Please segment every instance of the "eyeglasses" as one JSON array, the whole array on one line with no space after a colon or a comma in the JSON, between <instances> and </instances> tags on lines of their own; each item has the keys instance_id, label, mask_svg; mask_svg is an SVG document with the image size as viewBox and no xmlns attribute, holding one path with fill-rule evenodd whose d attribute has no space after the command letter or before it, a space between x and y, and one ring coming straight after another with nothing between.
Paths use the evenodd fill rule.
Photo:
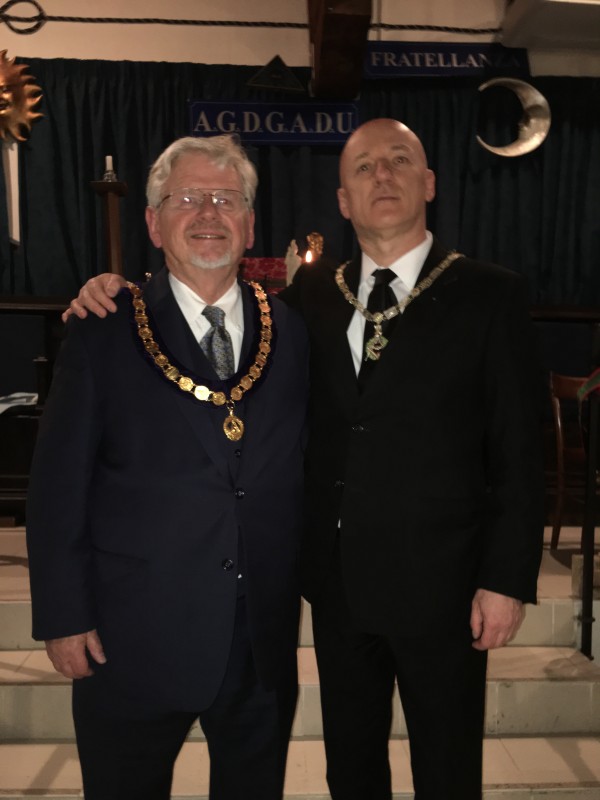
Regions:
<instances>
[{"instance_id":1,"label":"eyeglasses","mask_svg":"<svg viewBox=\"0 0 600 800\"><path fill-rule=\"evenodd\" d=\"M211 190L196 188L182 188L168 194L160 200L158 208L164 205L170 209L178 211L199 210L203 207L205 201L208 197L215 208L222 212L231 213L238 212L249 206L246 198L241 191L230 189L219 189Z\"/></svg>"}]
</instances>

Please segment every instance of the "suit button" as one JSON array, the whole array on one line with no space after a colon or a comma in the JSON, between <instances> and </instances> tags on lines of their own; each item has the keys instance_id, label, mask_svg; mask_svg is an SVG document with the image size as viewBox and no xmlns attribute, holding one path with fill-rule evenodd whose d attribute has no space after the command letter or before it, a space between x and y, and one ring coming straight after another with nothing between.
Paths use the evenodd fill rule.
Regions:
<instances>
[{"instance_id":1,"label":"suit button","mask_svg":"<svg viewBox=\"0 0 600 800\"><path fill-rule=\"evenodd\" d=\"M357 424L352 426L352 431L356 433L363 433L365 430L364 426L361 425L361 424Z\"/></svg>"},{"instance_id":2,"label":"suit button","mask_svg":"<svg viewBox=\"0 0 600 800\"><path fill-rule=\"evenodd\" d=\"M234 564L233 560L229 559L226 559L222 561L222 566L223 570L227 571L231 571L232 567L233 568Z\"/></svg>"},{"instance_id":3,"label":"suit button","mask_svg":"<svg viewBox=\"0 0 600 800\"><path fill-rule=\"evenodd\" d=\"M237 499L243 499L243 498L245 495L244 489L238 488L235 490L235 495Z\"/></svg>"},{"instance_id":4,"label":"suit button","mask_svg":"<svg viewBox=\"0 0 600 800\"><path fill-rule=\"evenodd\" d=\"M237 448L234 452L235 457L240 458L241 456L241 449Z\"/></svg>"},{"instance_id":5,"label":"suit button","mask_svg":"<svg viewBox=\"0 0 600 800\"><path fill-rule=\"evenodd\" d=\"M344 481L340 480L336 480L334 484L334 488L339 489L343 488L344 486Z\"/></svg>"}]
</instances>

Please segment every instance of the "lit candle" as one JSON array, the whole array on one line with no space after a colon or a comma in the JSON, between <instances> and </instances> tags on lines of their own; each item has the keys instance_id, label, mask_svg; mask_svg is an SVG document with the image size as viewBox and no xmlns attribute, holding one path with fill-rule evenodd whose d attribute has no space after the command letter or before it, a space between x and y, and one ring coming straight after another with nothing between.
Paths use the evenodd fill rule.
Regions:
<instances>
[{"instance_id":1,"label":"lit candle","mask_svg":"<svg viewBox=\"0 0 600 800\"><path fill-rule=\"evenodd\" d=\"M320 258L323 250L323 236L317 232L313 232L306 236L308 247L305 257L305 263L310 263Z\"/></svg>"},{"instance_id":2,"label":"lit candle","mask_svg":"<svg viewBox=\"0 0 600 800\"><path fill-rule=\"evenodd\" d=\"M113 170L113 160L112 155L106 155L105 160L105 171L108 172L112 172Z\"/></svg>"}]
</instances>

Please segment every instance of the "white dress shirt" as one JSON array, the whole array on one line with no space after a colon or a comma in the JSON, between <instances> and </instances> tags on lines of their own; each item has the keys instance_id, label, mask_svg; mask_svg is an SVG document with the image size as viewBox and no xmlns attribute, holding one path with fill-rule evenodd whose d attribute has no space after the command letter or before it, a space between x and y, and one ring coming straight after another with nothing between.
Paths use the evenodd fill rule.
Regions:
<instances>
[{"instance_id":1,"label":"white dress shirt","mask_svg":"<svg viewBox=\"0 0 600 800\"><path fill-rule=\"evenodd\" d=\"M208 304L189 287L169 272L168 279L175 298L198 343L211 327L210 322L201 314ZM244 329L243 306L240 284L236 280L232 285L216 302L211 304L220 307L225 313L225 327L230 335L233 349L235 370L237 371L240 359Z\"/></svg>"},{"instance_id":2,"label":"white dress shirt","mask_svg":"<svg viewBox=\"0 0 600 800\"><path fill-rule=\"evenodd\" d=\"M418 276L429 253L432 243L432 234L427 230L425 240L393 263L389 267L397 276L389 284L399 303L415 286ZM347 336L357 376L364 356L363 349L365 318L359 311L355 310L347 330ZM366 254L362 253L361 274L357 298L366 308L369 295L374 285L374 271L381 268Z\"/></svg>"}]
</instances>

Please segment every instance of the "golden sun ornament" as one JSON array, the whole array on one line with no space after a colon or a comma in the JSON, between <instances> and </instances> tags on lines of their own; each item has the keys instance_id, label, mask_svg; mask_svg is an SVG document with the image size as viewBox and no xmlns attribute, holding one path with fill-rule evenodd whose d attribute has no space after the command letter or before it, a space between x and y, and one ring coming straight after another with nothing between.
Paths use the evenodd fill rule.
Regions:
<instances>
[{"instance_id":1,"label":"golden sun ornament","mask_svg":"<svg viewBox=\"0 0 600 800\"><path fill-rule=\"evenodd\" d=\"M18 141L26 141L26 134L30 132L33 121L44 115L33 110L41 98L41 88L33 84L34 77L26 74L27 65L22 64L18 65L14 64L15 59L10 59L6 57L7 50L1 50L0 55L0 139L7 140L9 136Z\"/></svg>"}]
</instances>

